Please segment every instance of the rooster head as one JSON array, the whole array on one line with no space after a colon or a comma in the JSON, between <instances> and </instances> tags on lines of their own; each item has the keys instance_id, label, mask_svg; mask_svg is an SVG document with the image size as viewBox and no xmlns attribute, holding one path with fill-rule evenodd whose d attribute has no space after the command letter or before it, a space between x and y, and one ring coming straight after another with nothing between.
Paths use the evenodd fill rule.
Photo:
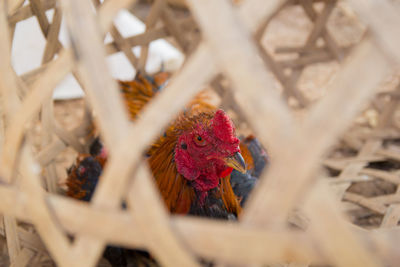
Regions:
<instances>
[{"instance_id":1,"label":"rooster head","mask_svg":"<svg viewBox=\"0 0 400 267\"><path fill-rule=\"evenodd\" d=\"M228 176L234 168L241 172L245 172L246 168L244 160L240 153L239 144L239 140L235 134L235 128L231 120L223 110L219 110L211 114L203 113L191 119L191 124L179 136L175 149L175 160L178 172L191 182L196 190L205 192L219 185L219 179Z\"/></svg>"}]
</instances>

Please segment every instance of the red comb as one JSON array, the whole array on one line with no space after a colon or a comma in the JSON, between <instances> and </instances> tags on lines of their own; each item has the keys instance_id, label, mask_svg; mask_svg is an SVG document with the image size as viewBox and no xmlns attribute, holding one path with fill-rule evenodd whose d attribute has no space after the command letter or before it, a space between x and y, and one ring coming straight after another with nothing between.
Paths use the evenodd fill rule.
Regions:
<instances>
[{"instance_id":1,"label":"red comb","mask_svg":"<svg viewBox=\"0 0 400 267\"><path fill-rule=\"evenodd\" d=\"M227 142L233 141L234 137L235 139L234 132L234 126L231 120L228 116L224 111L220 109L221 110L217 110L212 121L215 135L221 140Z\"/></svg>"}]
</instances>

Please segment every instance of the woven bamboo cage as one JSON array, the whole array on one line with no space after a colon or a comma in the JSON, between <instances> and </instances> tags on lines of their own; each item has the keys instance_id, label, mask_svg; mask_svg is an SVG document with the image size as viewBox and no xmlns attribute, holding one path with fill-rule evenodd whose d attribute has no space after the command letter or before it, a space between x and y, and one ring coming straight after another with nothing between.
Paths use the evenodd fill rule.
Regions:
<instances>
[{"instance_id":1,"label":"woven bamboo cage","mask_svg":"<svg viewBox=\"0 0 400 267\"><path fill-rule=\"evenodd\" d=\"M0 84L1 92L0 143L0 212L2 219L0 234L6 242L1 248L6 254L1 263L16 266L43 266L55 263L60 266L96 266L107 244L147 250L163 266L200 266L200 258L219 266L234 264L244 265L315 266L398 266L400 261L399 241L400 193L400 151L396 141L400 136L399 126L396 122L399 97L397 86L382 90L382 84L400 60L400 17L394 2L387 0L268 0L230 1L226 0L146 1L124 0L106 1L72 0L1 0L0 5ZM186 103L207 84L211 85L221 97L223 107L234 111L241 120L245 121L268 150L272 163L261 178L238 221L228 222L169 215L162 204L142 155L149 144ZM146 65L149 44L158 39L166 39L186 55L184 64L173 76L167 87L149 105L135 123L130 123L122 105L115 80L111 77L106 64L106 54L122 52L136 70L143 70ZM84 139L92 120L92 109L96 115L95 121L111 156L92 201L87 203L74 200L57 193L56 158L67 146L81 153L85 148ZM17 75L11 63L12 38L17 24L35 15L46 41L42 65L28 73ZM262 45L263 35L272 18L288 7L298 5L313 24L302 46L279 47L272 53ZM68 132L54 118L52 93L56 85L71 72L85 91L86 110L80 125ZM328 18L337 5L346 4L367 27L360 41L349 48L339 46L327 27ZM333 79L328 83L325 96L311 102L297 86L302 73L308 65L333 60L337 62L339 67ZM121 9L126 9L145 21L146 32L127 38L123 37L113 23L113 19ZM363 111L370 109L375 119L371 127L354 127L354 119ZM42 126L42 145L38 151L32 151L32 120ZM359 188L363 182L378 187L383 183L389 188L383 193L370 196ZM66 20L71 46L63 47L59 40L61 18ZM278 60L273 54L294 54L290 59ZM114 40L104 46L103 37L108 31ZM363 229L361 218L377 219ZM140 56L133 55L131 47L141 46ZM50 21L44 12L52 9L55 13ZM148 6L147 12L139 12L138 4ZM123 198L128 204L128 210L119 207ZM358 213L359 221L345 215ZM384 168L374 168L377 164L390 165ZM180 18L176 12L187 14Z\"/></svg>"}]
</instances>

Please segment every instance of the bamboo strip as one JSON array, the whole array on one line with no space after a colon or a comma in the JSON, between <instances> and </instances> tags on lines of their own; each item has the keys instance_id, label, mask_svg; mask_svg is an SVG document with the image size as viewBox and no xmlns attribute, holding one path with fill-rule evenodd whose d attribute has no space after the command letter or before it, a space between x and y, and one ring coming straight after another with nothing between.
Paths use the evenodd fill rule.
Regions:
<instances>
[{"instance_id":1,"label":"bamboo strip","mask_svg":"<svg viewBox=\"0 0 400 267\"><path fill-rule=\"evenodd\" d=\"M26 5L16 10L10 14L8 20L10 24L15 24L19 22L27 19L33 16L34 16L32 9L30 5ZM55 7L56 5L56 0L42 0L42 5L44 10L46 11Z\"/></svg>"},{"instance_id":2,"label":"bamboo strip","mask_svg":"<svg viewBox=\"0 0 400 267\"><path fill-rule=\"evenodd\" d=\"M41 254L47 254L46 248L45 247L40 239L36 234L29 232L26 230L18 226L17 230L20 241L23 247ZM5 232L3 227L0 227L0 235L1 235L5 236Z\"/></svg>"},{"instance_id":3,"label":"bamboo strip","mask_svg":"<svg viewBox=\"0 0 400 267\"><path fill-rule=\"evenodd\" d=\"M21 248L17 231L17 223L15 218L10 216L4 216L3 221L6 237L7 242L8 254L9 255L11 264L12 264L16 261L21 250Z\"/></svg>"},{"instance_id":4,"label":"bamboo strip","mask_svg":"<svg viewBox=\"0 0 400 267\"><path fill-rule=\"evenodd\" d=\"M70 243L68 239L54 221L46 203L44 196L44 192L40 186L39 179L36 175L33 161L26 147L24 147L21 158L21 175L22 173L21 189L24 191L30 196L30 200L28 204L28 209L29 215L34 223L37 230L50 253L55 259L56 262L61 266L72 266L75 260L70 252Z\"/></svg>"},{"instance_id":5,"label":"bamboo strip","mask_svg":"<svg viewBox=\"0 0 400 267\"><path fill-rule=\"evenodd\" d=\"M379 203L377 203L368 199L357 194L346 192L345 194L344 192L343 199L349 201L350 201L359 205L367 208L375 212L380 214L384 214L387 212L387 208L386 206Z\"/></svg>"},{"instance_id":6,"label":"bamboo strip","mask_svg":"<svg viewBox=\"0 0 400 267\"><path fill-rule=\"evenodd\" d=\"M174 37L178 44L180 49L187 54L188 52L189 46L189 42L186 37L181 28L181 24L176 19L174 15L172 10L167 5L163 10L161 16L162 19L165 25L167 31Z\"/></svg>"},{"instance_id":7,"label":"bamboo strip","mask_svg":"<svg viewBox=\"0 0 400 267\"><path fill-rule=\"evenodd\" d=\"M114 152L111 148L120 143L129 128L127 113L123 109L123 105L121 97L118 93L116 84L110 77L104 60L105 52L103 48L99 30L96 26L94 16L91 12L91 7L89 3L85 1L71 0L62 2L62 6L70 31L75 33L71 40L74 45L75 56L80 62L80 67L79 72L82 76L83 81L86 86L86 91L88 96L95 111L98 115L98 125L103 134L105 145L109 148L110 157L115 157ZM102 240L85 235L81 235L75 239L72 256L79 262L79 266L91 266L95 264L105 245ZM80 20L81 17L86 17L85 21ZM109 179L105 176L102 181Z\"/></svg>"},{"instance_id":8,"label":"bamboo strip","mask_svg":"<svg viewBox=\"0 0 400 267\"><path fill-rule=\"evenodd\" d=\"M159 14L161 14L162 10L165 6L165 4L166 4L164 0L155 0L154 4L153 4L149 13L146 19L145 25L146 27L146 31L151 29L155 27L156 23L158 20ZM140 49L140 55L137 67L138 70L143 73L146 73L145 69L149 50L149 47L147 43L146 45L142 45Z\"/></svg>"},{"instance_id":9,"label":"bamboo strip","mask_svg":"<svg viewBox=\"0 0 400 267\"><path fill-rule=\"evenodd\" d=\"M0 4L0 36L4 36L3 40L0 43L0 57L4 58L0 63L0 79L1 99L3 102L6 131L12 122L12 114L18 110L20 103L15 89L17 88L14 72L12 71L10 54L11 50L10 44L8 24L6 20L7 8L6 2L2 1ZM17 231L17 222L15 218L7 215L2 218L6 235L7 248L11 264L15 263L20 252L21 248ZM12 182L11 172L3 181L8 182ZM4 145L3 147L1 156L3 157L7 151ZM3 137L4 142L8 140ZM10 166L11 169L14 166Z\"/></svg>"},{"instance_id":10,"label":"bamboo strip","mask_svg":"<svg viewBox=\"0 0 400 267\"><path fill-rule=\"evenodd\" d=\"M21 107L17 113L13 115L13 121L9 126L6 133L6 142L4 148L4 152L1 159L3 176L6 177L11 177L12 169L14 165L22 138L26 123L40 110L41 103L51 95L53 89L58 82L69 72L72 65L70 51L68 50L62 52L57 59L52 62L50 67L44 72L42 77L33 85L31 90L26 97Z\"/></svg>"},{"instance_id":11,"label":"bamboo strip","mask_svg":"<svg viewBox=\"0 0 400 267\"><path fill-rule=\"evenodd\" d=\"M335 0L326 3L323 10L321 11L319 15L315 17L314 27L308 37L304 46L305 50L307 50L315 46L315 43L317 39L322 33L325 29L327 21L328 21L329 17L333 10L336 4ZM308 0L302 2L305 7L305 9L310 9L309 13L311 14L314 13L310 10L314 10L310 1Z\"/></svg>"},{"instance_id":12,"label":"bamboo strip","mask_svg":"<svg viewBox=\"0 0 400 267\"><path fill-rule=\"evenodd\" d=\"M321 33L324 40L328 49L330 50L337 60L341 61L343 59L343 55L338 46L326 29L323 29ZM304 9L304 10L309 18L313 21L317 19L317 13L314 8L311 1L309 0L301 0L301 4L303 5Z\"/></svg>"},{"instance_id":13,"label":"bamboo strip","mask_svg":"<svg viewBox=\"0 0 400 267\"><path fill-rule=\"evenodd\" d=\"M22 249L17 258L16 261L11 264L10 267L23 267L27 266L35 255L34 252L28 249L24 248L25 249Z\"/></svg>"},{"instance_id":14,"label":"bamboo strip","mask_svg":"<svg viewBox=\"0 0 400 267\"><path fill-rule=\"evenodd\" d=\"M327 257L330 258L331 263L340 266L354 266L358 265L363 266L381 266L375 255L369 253L359 239L351 231L349 227L347 226L343 217L338 210L338 205L334 202L332 197L326 187L325 188L322 184L315 187L312 193L309 201L305 204L305 208L310 219L310 228L309 230L319 242L323 250L328 254ZM339 257L336 255L342 255Z\"/></svg>"},{"instance_id":15,"label":"bamboo strip","mask_svg":"<svg viewBox=\"0 0 400 267\"><path fill-rule=\"evenodd\" d=\"M400 217L400 208L399 204L391 204L388 208L382 222L380 227L382 228L397 227Z\"/></svg>"},{"instance_id":16,"label":"bamboo strip","mask_svg":"<svg viewBox=\"0 0 400 267\"><path fill-rule=\"evenodd\" d=\"M281 65L282 68L304 68L305 66L317 63L325 62L333 60L332 59L332 58L331 54L330 54L325 51L321 53L311 53L307 55L301 56L299 58L292 60L286 60L278 61L277 63Z\"/></svg>"},{"instance_id":17,"label":"bamboo strip","mask_svg":"<svg viewBox=\"0 0 400 267\"><path fill-rule=\"evenodd\" d=\"M297 202L302 190L306 189L305 185L309 183L313 177L312 175L311 166L315 167L325 150L330 147L336 136L349 124L351 120L376 89L385 74L386 63L379 54L369 42L365 42L353 51L353 56L341 69L331 87L327 96L314 106L303 126L304 137L298 134L298 138L292 145L288 145L288 139L285 144L291 149L285 153L282 145L280 157L285 159L281 166L277 163L269 169L268 178L262 179L249 200L245 216L249 216L248 221L267 221L271 218L280 222L284 221L287 215ZM303 143L304 147L294 148L300 144L302 140L313 140L313 150L308 150L308 144ZM289 170L286 165L288 161L294 163ZM290 179L295 172L297 179ZM365 77L361 80L356 80L354 77ZM332 118L329 122L325 120L326 116ZM357 103L353 103L351 99L358 99ZM298 160L298 155L302 155L302 161ZM338 106L344 107L338 110ZM279 196L287 196L283 199ZM369 67L374 64L374 68ZM357 81L357 86L353 85ZM278 206L275 201L279 201ZM269 214L268 218L264 214ZM351 103L351 105L343 102Z\"/></svg>"},{"instance_id":18,"label":"bamboo strip","mask_svg":"<svg viewBox=\"0 0 400 267\"><path fill-rule=\"evenodd\" d=\"M268 144L269 150L272 155L278 154L281 144L282 138L296 134L295 124L288 111L288 109L279 97L278 93L274 88L274 82L269 74L265 70L264 66L258 57L256 47L248 39L249 34L243 27L233 13L229 4L224 1L212 4L208 1L199 3L199 2L188 1L200 25L203 29L203 33L209 42L210 50L215 53L218 64L232 81L233 81L237 96L241 99L241 107L252 127L259 135L264 144ZM257 124L252 116L255 114L266 122L263 124ZM267 131L273 127L276 131ZM274 143L268 142L275 139ZM262 105L259 99L263 99ZM208 13L208 17L204 15Z\"/></svg>"},{"instance_id":19,"label":"bamboo strip","mask_svg":"<svg viewBox=\"0 0 400 267\"><path fill-rule=\"evenodd\" d=\"M131 64L133 68L135 68L137 64L137 59L135 55L133 53L130 46L127 44L125 40L123 40L123 37L118 30L115 25L111 25L110 33L113 38L116 45L125 55ZM93 1L97 9L101 4L100 0L95 0Z\"/></svg>"},{"instance_id":20,"label":"bamboo strip","mask_svg":"<svg viewBox=\"0 0 400 267\"><path fill-rule=\"evenodd\" d=\"M323 255L316 254L313 243L302 233L285 229L281 230L272 230L242 227L237 224L229 224L219 221L206 221L202 219L174 217L171 223L173 227L185 241L189 247L204 257L221 258L227 261L248 263L269 262L288 260L287 255L284 251L293 250L290 254L292 260L302 261L311 260L316 263L323 262ZM86 203L57 196L49 196L48 200L64 229L73 234L86 233L96 236L101 236L116 245L136 246L144 248L145 246L141 241L142 235L132 218L127 212L106 210L99 208L93 209ZM351 229L372 248L379 244L396 244L396 232L376 240L377 234L365 231L361 232ZM19 192L13 189L9 191L0 186L0 191L6 200L14 194L15 199L8 201L19 205L28 205L28 198L22 197L23 192ZM91 220L103 222L104 228L94 228ZM28 215L21 209L17 216L26 219ZM0 209L8 208L7 204L0 203ZM10 209L9 211L15 213L17 209ZM206 247L202 242L208 242ZM397 252L390 257L396 257ZM245 238L247 243L241 242ZM202 237L207 236L207 241Z\"/></svg>"},{"instance_id":21,"label":"bamboo strip","mask_svg":"<svg viewBox=\"0 0 400 267\"><path fill-rule=\"evenodd\" d=\"M376 38L376 40L385 52L388 60L392 60L399 61L400 57L400 53L398 48L400 43L400 39L397 37L400 30L394 25L399 25L400 21L400 17L398 15L398 9L386 0L379 1L375 0L360 1L348 0L349 3L359 15L362 20L368 25Z\"/></svg>"},{"instance_id":22,"label":"bamboo strip","mask_svg":"<svg viewBox=\"0 0 400 267\"><path fill-rule=\"evenodd\" d=\"M62 14L61 16L61 12L57 7L54 12L52 24L51 25L48 32L46 45L42 60L42 64L49 62L55 55L59 50L58 41L58 37L60 30L61 22Z\"/></svg>"},{"instance_id":23,"label":"bamboo strip","mask_svg":"<svg viewBox=\"0 0 400 267\"><path fill-rule=\"evenodd\" d=\"M163 266L200 266L188 252L186 246L177 240L177 238L169 224L168 212L165 207L160 196L156 190L155 184L150 171L147 166L143 164L137 172L137 176L133 183L130 191L128 195L128 201L133 219L137 224L138 228L145 232L148 227L148 221L152 222L152 230L146 235L146 242L148 246ZM146 203L153 208L149 211L143 203Z\"/></svg>"}]
</instances>

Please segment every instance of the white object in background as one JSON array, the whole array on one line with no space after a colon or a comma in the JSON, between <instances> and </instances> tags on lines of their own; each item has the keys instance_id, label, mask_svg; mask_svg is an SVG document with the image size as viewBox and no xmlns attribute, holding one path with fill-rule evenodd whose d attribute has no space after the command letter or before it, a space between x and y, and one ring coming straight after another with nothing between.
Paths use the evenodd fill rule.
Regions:
<instances>
[{"instance_id":1,"label":"white object in background","mask_svg":"<svg viewBox=\"0 0 400 267\"><path fill-rule=\"evenodd\" d=\"M36 17L32 17L28 19L20 22L16 26L13 43L12 52L12 63L17 74L20 75L30 71L40 66L43 55L46 42L42 34L38 23ZM184 56L180 51L164 40L160 39L151 43L149 49L149 53L146 70L149 74L160 70L163 63L166 71L174 71L181 67L184 60ZM122 10L113 21L123 37L127 37L145 32L145 25L128 11ZM107 56L107 60L110 70L110 72L114 78L122 80L130 80L134 78L135 71L122 52ZM70 99L83 97L84 93L72 74L68 74L54 90L53 99ZM59 40L65 46L69 45L66 26L63 19L61 26ZM53 9L46 12L50 22L54 11ZM132 50L137 57L140 52L140 47L137 47ZM105 39L105 43L111 42L112 39L108 33Z\"/></svg>"}]
</instances>

